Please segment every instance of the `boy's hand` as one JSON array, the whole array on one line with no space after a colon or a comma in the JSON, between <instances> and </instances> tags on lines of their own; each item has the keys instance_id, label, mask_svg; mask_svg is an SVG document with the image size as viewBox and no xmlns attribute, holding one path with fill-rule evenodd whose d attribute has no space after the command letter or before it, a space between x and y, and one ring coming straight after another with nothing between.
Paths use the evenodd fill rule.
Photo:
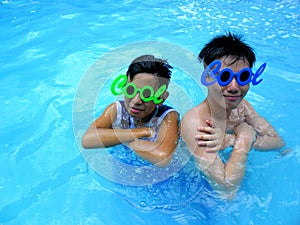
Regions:
<instances>
[{"instance_id":1,"label":"boy's hand","mask_svg":"<svg viewBox=\"0 0 300 225\"><path fill-rule=\"evenodd\" d=\"M154 138L155 136L155 129L153 128L149 128L149 133L148 137L150 138Z\"/></svg>"},{"instance_id":2,"label":"boy's hand","mask_svg":"<svg viewBox=\"0 0 300 225\"><path fill-rule=\"evenodd\" d=\"M235 133L237 138L243 138L243 140L250 141L251 143L255 142L256 138L256 132L254 128L247 123L246 122L242 123L233 129Z\"/></svg>"},{"instance_id":3,"label":"boy's hand","mask_svg":"<svg viewBox=\"0 0 300 225\"><path fill-rule=\"evenodd\" d=\"M206 120L207 127L199 127L198 126L197 131L205 133L206 134L196 135L195 138L199 147L206 147L206 152L216 152L222 149L223 140L224 140L225 133L221 128L215 127L215 126L212 121L208 120Z\"/></svg>"}]
</instances>

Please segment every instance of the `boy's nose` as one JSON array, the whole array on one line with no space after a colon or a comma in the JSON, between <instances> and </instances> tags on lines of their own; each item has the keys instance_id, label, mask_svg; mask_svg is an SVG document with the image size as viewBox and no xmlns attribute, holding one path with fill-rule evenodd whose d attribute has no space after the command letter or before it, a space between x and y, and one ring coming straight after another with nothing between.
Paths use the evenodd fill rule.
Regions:
<instances>
[{"instance_id":1,"label":"boy's nose","mask_svg":"<svg viewBox=\"0 0 300 225\"><path fill-rule=\"evenodd\" d=\"M234 91L238 90L240 86L239 85L237 82L235 76L230 83L229 83L227 87L229 91Z\"/></svg>"},{"instance_id":2,"label":"boy's nose","mask_svg":"<svg viewBox=\"0 0 300 225\"><path fill-rule=\"evenodd\" d=\"M140 94L138 93L132 98L132 102L135 104L142 104L143 102L140 97Z\"/></svg>"}]
</instances>

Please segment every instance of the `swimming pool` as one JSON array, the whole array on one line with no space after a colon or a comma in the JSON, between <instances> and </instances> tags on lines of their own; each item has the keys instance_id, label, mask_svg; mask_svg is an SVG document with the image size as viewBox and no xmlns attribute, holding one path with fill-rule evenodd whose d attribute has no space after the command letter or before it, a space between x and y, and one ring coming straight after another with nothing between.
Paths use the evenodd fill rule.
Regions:
<instances>
[{"instance_id":1,"label":"swimming pool","mask_svg":"<svg viewBox=\"0 0 300 225\"><path fill-rule=\"evenodd\" d=\"M300 44L299 17L300 1L191 1L102 1L91 0L83 1L53 1L49 3L38 1L17 1L3 0L1 4L0 25L1 46L0 99L1 108L0 147L0 224L185 224L300 224L300 181L298 173L300 167L299 138L300 134L298 114L300 107L299 94ZM244 34L246 41L255 48L258 60L257 65L267 61L268 65L262 84L251 88L247 98L263 116L274 125L293 151L283 157L276 152L251 152L243 185L235 201L229 202L218 199L202 181L200 174L193 170L190 162L174 176L161 184L142 187L122 186L102 177L87 164L80 151L77 134L74 130L73 113L75 97L82 80L94 64L106 54L134 42L155 41L170 43L197 54L205 42L214 35L229 30ZM181 85L193 103L201 100L192 90ZM173 78L177 83L184 82L178 78L184 69L178 67ZM102 105L97 97L97 111L95 116L99 115ZM198 85L192 80L183 80L190 85ZM123 68L114 68L116 73ZM89 106L84 101L82 107Z\"/></svg>"}]
</instances>

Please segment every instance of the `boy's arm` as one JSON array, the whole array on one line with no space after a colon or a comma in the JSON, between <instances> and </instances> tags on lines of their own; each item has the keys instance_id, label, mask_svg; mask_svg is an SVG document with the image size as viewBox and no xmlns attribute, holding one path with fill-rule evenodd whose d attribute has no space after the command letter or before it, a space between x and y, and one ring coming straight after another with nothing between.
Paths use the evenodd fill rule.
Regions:
<instances>
[{"instance_id":1,"label":"boy's arm","mask_svg":"<svg viewBox=\"0 0 300 225\"><path fill-rule=\"evenodd\" d=\"M165 116L159 128L157 140L153 142L154 141L141 140L139 139L129 143L129 147L133 149L139 156L150 162L159 166L165 166L169 163L177 145L178 139L178 124L179 116L177 112L173 111Z\"/></svg>"},{"instance_id":2,"label":"boy's arm","mask_svg":"<svg viewBox=\"0 0 300 225\"><path fill-rule=\"evenodd\" d=\"M222 150L226 149L225 148L234 146L235 144L236 135L234 133L230 134L226 133L220 128L214 125L212 121L208 120L205 120L207 126L205 127L199 127L198 126L197 131L202 132L197 135L196 135L195 139L200 147L206 147L206 151L209 152L216 152Z\"/></svg>"},{"instance_id":3,"label":"boy's arm","mask_svg":"<svg viewBox=\"0 0 300 225\"><path fill-rule=\"evenodd\" d=\"M82 138L82 146L85 148L102 148L109 147L123 143L127 143L139 138L143 137L147 137L151 135L151 130L148 128L126 129L113 129L112 124L116 117L117 113L116 106L115 104L110 104L105 110L99 118L92 123Z\"/></svg>"},{"instance_id":4,"label":"boy's arm","mask_svg":"<svg viewBox=\"0 0 300 225\"><path fill-rule=\"evenodd\" d=\"M246 122L250 125L255 129L257 133L256 136L256 140L253 146L254 149L262 151L280 149L285 146L285 142L284 141L278 134L271 124L265 119L258 114L250 104L246 101L244 101L245 103L247 115L246 118Z\"/></svg>"},{"instance_id":5,"label":"boy's arm","mask_svg":"<svg viewBox=\"0 0 300 225\"><path fill-rule=\"evenodd\" d=\"M239 130L235 131L243 138L239 138L236 142L232 153L229 159L226 163L223 163L219 156L217 152L209 152L205 151L205 147L199 146L195 140L195 136L197 136L199 132L197 132L197 125L205 126L205 122L200 120L196 115L190 112L184 116L181 125L181 134L189 149L193 154L198 164L199 169L205 173L208 178L216 184L218 189L229 191L236 191L244 176L245 169L245 165L247 158L249 152L255 135L254 129L249 126L245 124L239 126Z\"/></svg>"}]
</instances>

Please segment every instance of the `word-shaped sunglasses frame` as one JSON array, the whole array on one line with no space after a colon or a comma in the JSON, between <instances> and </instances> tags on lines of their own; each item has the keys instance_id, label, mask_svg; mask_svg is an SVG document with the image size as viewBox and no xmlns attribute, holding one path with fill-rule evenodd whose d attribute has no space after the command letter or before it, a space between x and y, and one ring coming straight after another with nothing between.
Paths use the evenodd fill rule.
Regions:
<instances>
[{"instance_id":1,"label":"word-shaped sunglasses frame","mask_svg":"<svg viewBox=\"0 0 300 225\"><path fill-rule=\"evenodd\" d=\"M156 104L160 104L164 99L160 98L161 95L166 91L167 87L168 86L164 85L160 86L158 90L155 92L152 86L145 86L141 88L138 88L135 83L131 82L127 82L128 77L124 74L120 74L112 83L111 86L111 90L112 94L116 95L120 95L124 93L125 97L130 99L133 98L139 93L140 97L143 102L148 102L152 101Z\"/></svg>"},{"instance_id":2,"label":"word-shaped sunglasses frame","mask_svg":"<svg viewBox=\"0 0 300 225\"><path fill-rule=\"evenodd\" d=\"M220 60L215 60L207 66L201 77L201 83L206 86L210 86L216 82L221 86L226 86L234 79L232 78L236 78L237 83L241 86L247 85L248 84L252 81L253 86L254 85L258 85L263 79L261 79L257 81L257 78L262 74L266 67L266 63L264 63L260 66L256 72L254 74L250 68L244 68L237 73L235 73L229 68L224 68L223 70L219 71L221 67L222 63ZM206 77L207 75L214 79L213 81L207 82Z\"/></svg>"}]
</instances>

